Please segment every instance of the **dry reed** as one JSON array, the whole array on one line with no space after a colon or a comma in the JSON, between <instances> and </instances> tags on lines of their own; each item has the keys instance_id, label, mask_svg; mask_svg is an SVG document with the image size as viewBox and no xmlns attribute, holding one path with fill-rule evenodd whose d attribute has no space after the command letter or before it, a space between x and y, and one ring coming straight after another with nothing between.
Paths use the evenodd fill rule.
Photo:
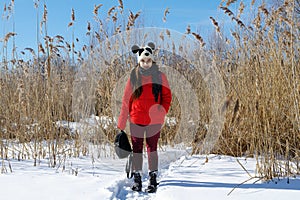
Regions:
<instances>
[{"instance_id":1,"label":"dry reed","mask_svg":"<svg viewBox=\"0 0 300 200\"><path fill-rule=\"evenodd\" d=\"M235 43L230 43L228 38L223 37L222 29L214 18L210 17L219 39L224 41L225 48L219 48L210 44L206 44L200 34L193 32L189 25L186 30L186 34L192 34L199 43L200 49L207 46L211 53L210 58L216 62L225 82L228 96L222 108L222 112L226 112L225 124L219 142L214 149L214 153L224 154L236 156L255 156L257 160L257 170L260 176L266 179L270 179L280 176L290 176L299 173L300 138L299 105L300 97L299 34L297 25L294 21L294 4L290 1L286 0L281 6L270 10L264 5L260 6L254 19L249 25L241 19L246 6L241 1L238 14L234 14L228 7L237 1L227 1L225 6L220 7L236 24L231 34ZM112 19L111 24L107 21L100 19L98 15L102 4L95 6L93 11L95 21L98 25L97 30L88 23L87 34L90 38L90 43L85 45L82 51L76 49L74 36L70 42L59 36L51 37L47 34L47 6L43 7L44 11L38 34L42 31L43 41L38 41L38 51L28 48L22 54L26 55L28 50L32 57L27 61L15 57L13 62L3 62L0 77L0 132L1 136L0 147L0 155L1 159L13 158L22 159L33 158L36 166L39 159L48 158L50 166L55 167L62 157L77 156L90 153L86 141L78 134L70 134L70 130L57 126L56 122L61 120L74 121L72 110L72 95L76 71L74 58L78 55L78 64L84 67L85 59L84 55L90 55L100 49L99 55L107 54L99 46L108 37L138 26L136 22L142 13L130 12L127 20L122 19L124 7L123 2L119 0L119 6L114 6L107 11L107 18ZM131 56L126 55L120 60L100 62L95 64L106 64L105 70L96 84L94 112L98 116L108 116L112 119L112 85L116 84L120 77L129 70L133 60ZM205 125L209 123L211 111L210 95L206 84L200 74L182 66L190 66L187 61L174 56L174 52L165 53L171 65L185 77L192 85L198 98L200 109L200 127L193 139L194 147L194 154L198 152L198 144L202 142L207 132ZM89 142L96 144L112 142L116 129L111 123L107 129L100 128L95 136L89 138ZM161 144L172 144L178 127L174 126L163 126ZM175 96L168 116L173 117L180 122L181 108L178 100ZM173 35L167 30L158 37L162 42ZM5 43L3 51L8 40L17 33L9 32L4 37ZM186 47L176 44L170 44L169 49L183 49ZM114 44L110 44L106 51L115 52L118 47ZM74 27L75 13L72 9L70 26ZM9 70L9 64L14 66L14 70ZM164 19L169 12L166 8ZM70 62L69 54L72 54L72 62ZM251 1L252 7L256 1ZM94 75L101 75L98 71Z\"/></svg>"}]
</instances>

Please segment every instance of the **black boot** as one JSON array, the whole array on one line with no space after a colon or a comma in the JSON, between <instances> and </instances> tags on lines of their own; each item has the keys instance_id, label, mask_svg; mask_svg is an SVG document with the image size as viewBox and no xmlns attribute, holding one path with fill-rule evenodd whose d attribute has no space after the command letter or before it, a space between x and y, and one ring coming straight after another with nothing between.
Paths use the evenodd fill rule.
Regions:
<instances>
[{"instance_id":1,"label":"black boot","mask_svg":"<svg viewBox=\"0 0 300 200\"><path fill-rule=\"evenodd\" d=\"M152 171L150 172L149 173L149 183L148 187L146 191L149 193L152 193L156 192L157 186L158 184L156 179L157 177L157 171Z\"/></svg>"},{"instance_id":2,"label":"black boot","mask_svg":"<svg viewBox=\"0 0 300 200\"><path fill-rule=\"evenodd\" d=\"M133 191L141 191L142 189L142 185L141 176L139 172L135 172L133 173L134 179L134 183L131 188Z\"/></svg>"}]
</instances>

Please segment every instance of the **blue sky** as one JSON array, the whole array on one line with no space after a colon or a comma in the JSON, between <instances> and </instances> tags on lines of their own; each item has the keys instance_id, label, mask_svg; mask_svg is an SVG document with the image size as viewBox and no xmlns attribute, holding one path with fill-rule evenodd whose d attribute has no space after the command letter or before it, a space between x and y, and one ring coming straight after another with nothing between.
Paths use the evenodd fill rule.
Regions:
<instances>
[{"instance_id":1,"label":"blue sky","mask_svg":"<svg viewBox=\"0 0 300 200\"><path fill-rule=\"evenodd\" d=\"M141 11L143 14L142 20L145 26L152 26L171 29L184 33L187 25L191 25L192 31L196 31L201 34L206 35L212 32L213 28L211 21L209 18L211 16L218 20L219 23L225 22L228 18L222 11L217 8L222 0L146 0L124 0L124 13L127 14L131 11L135 13ZM118 0L40 0L40 7L39 11L40 19L43 12L43 4L46 3L48 11L48 35L53 36L58 35L62 35L67 41L71 41L72 29L68 28L68 24L71 20L71 9L75 9L75 17L76 19L74 27L75 35L82 43L87 39L85 35L87 28L87 22L94 23L93 14L94 5L103 4L98 13L105 18L108 9L115 5L118 5ZM15 0L14 15L16 38L16 45L20 51L27 47L36 48L36 11L33 0ZM12 31L12 17L7 21L2 18L0 22L0 38L3 38L5 34ZM164 10L168 7L170 12L167 16L167 23L162 21ZM8 5L11 0L1 0L1 16L3 16L3 9L5 4Z\"/></svg>"}]
</instances>

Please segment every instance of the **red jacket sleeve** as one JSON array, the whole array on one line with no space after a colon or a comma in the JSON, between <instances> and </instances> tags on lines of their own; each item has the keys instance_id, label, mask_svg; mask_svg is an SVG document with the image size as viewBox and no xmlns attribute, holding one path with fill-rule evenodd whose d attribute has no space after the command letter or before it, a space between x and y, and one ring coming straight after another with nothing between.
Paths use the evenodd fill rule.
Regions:
<instances>
[{"instance_id":1,"label":"red jacket sleeve","mask_svg":"<svg viewBox=\"0 0 300 200\"><path fill-rule=\"evenodd\" d=\"M166 112L166 114L169 110L172 99L172 95L168 81L165 74L162 73L162 101L161 103L164 108Z\"/></svg>"},{"instance_id":2,"label":"red jacket sleeve","mask_svg":"<svg viewBox=\"0 0 300 200\"><path fill-rule=\"evenodd\" d=\"M131 102L132 89L130 79L129 77L128 80L126 84L122 100L122 105L120 113L118 120L118 124L117 127L122 130L124 130L126 126L126 123L128 119L129 115L129 110Z\"/></svg>"}]
</instances>

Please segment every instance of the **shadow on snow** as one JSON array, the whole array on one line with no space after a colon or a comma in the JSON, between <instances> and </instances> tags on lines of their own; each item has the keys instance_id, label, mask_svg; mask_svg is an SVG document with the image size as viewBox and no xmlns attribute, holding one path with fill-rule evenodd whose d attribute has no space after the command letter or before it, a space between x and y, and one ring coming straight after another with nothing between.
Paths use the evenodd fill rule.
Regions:
<instances>
[{"instance_id":1,"label":"shadow on snow","mask_svg":"<svg viewBox=\"0 0 300 200\"><path fill-rule=\"evenodd\" d=\"M300 190L300 179L289 179L289 183L288 184L287 179L282 179L280 180L275 180L267 182L261 183L245 183L241 185L238 185L241 183L231 183L211 182L207 182L179 180L162 180L160 183L160 187L171 186L184 187L215 188L236 188L234 187L245 189L269 189L296 190Z\"/></svg>"}]
</instances>

